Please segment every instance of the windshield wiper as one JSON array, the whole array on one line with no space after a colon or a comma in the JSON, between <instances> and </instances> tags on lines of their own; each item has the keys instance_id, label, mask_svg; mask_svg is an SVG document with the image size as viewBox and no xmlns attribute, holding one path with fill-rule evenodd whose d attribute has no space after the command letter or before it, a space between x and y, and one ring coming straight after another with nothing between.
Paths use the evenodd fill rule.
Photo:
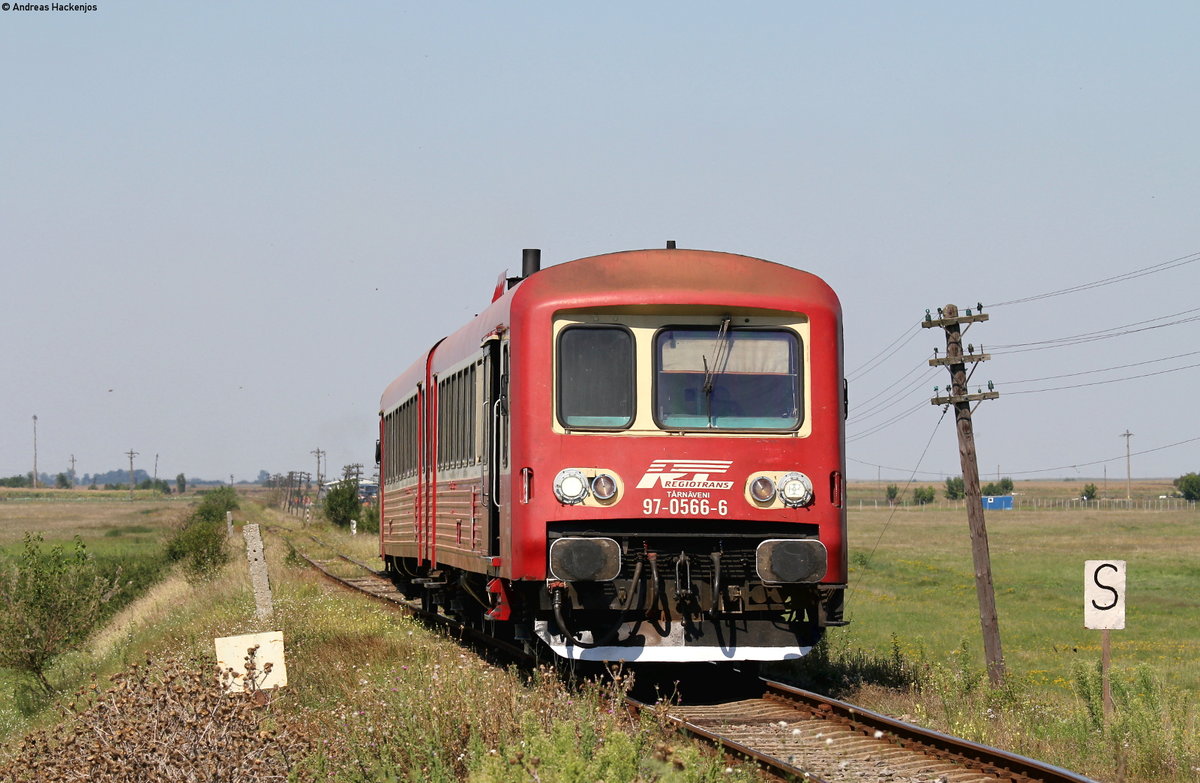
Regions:
<instances>
[{"instance_id":1,"label":"windshield wiper","mask_svg":"<svg viewBox=\"0 0 1200 783\"><path fill-rule=\"evenodd\" d=\"M723 365L727 365L729 357L731 340L727 339L732 316L726 315L722 319L714 345L714 358L712 366L710 367L706 356L702 354L702 360L705 372L702 386L706 399L706 411L709 429L714 427L712 405L715 377L723 371Z\"/></svg>"}]
</instances>

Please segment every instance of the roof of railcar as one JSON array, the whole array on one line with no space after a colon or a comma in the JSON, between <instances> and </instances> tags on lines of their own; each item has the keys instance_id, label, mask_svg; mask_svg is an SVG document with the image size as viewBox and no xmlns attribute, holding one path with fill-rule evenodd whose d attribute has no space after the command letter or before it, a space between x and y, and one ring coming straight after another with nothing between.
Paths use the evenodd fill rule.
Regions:
<instances>
[{"instance_id":1,"label":"roof of railcar","mask_svg":"<svg viewBox=\"0 0 1200 783\"><path fill-rule=\"evenodd\" d=\"M470 322L429 349L387 387L379 403L385 413L410 394L424 378L424 368L430 350L434 351L434 371L467 358L498 325L508 325L511 310L547 306L565 308L614 305L717 304L789 311L822 309L840 318L840 302L830 287L815 274L763 259L730 253L681 249L656 249L617 252L583 258L547 267L509 289Z\"/></svg>"},{"instance_id":2,"label":"roof of railcar","mask_svg":"<svg viewBox=\"0 0 1200 783\"><path fill-rule=\"evenodd\" d=\"M535 300L553 301L556 307L571 307L575 301L581 306L603 306L608 299L613 304L658 304L681 303L746 304L766 309L797 310L803 307L828 309L840 315L840 304L836 295L826 283L814 274L781 264L749 256L720 252L678 249L655 249L619 252L585 258L549 267L533 275L514 290L514 308L523 308Z\"/></svg>"}]
</instances>

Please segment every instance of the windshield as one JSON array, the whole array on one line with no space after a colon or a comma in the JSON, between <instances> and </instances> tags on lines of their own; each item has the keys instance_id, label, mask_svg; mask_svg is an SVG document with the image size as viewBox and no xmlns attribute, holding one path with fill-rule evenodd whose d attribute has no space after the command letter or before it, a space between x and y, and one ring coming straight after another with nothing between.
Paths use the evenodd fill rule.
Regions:
<instances>
[{"instance_id":1,"label":"windshield","mask_svg":"<svg viewBox=\"0 0 1200 783\"><path fill-rule=\"evenodd\" d=\"M697 328L670 328L659 331L655 339L655 418L660 427L681 429L790 430L800 426L801 388L799 338L793 331L780 329L730 329L726 319L720 326Z\"/></svg>"}]
</instances>

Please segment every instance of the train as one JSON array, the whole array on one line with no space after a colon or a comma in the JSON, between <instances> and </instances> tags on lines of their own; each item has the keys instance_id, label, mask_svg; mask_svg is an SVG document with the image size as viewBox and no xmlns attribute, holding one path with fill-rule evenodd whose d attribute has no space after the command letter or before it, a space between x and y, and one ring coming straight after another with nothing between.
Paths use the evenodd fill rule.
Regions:
<instances>
[{"instance_id":1,"label":"train","mask_svg":"<svg viewBox=\"0 0 1200 783\"><path fill-rule=\"evenodd\" d=\"M431 610L495 637L570 660L641 663L758 662L798 658L808 653L830 627L842 625L847 570L844 442L847 404L840 300L819 276L779 263L732 253L677 248L672 241L663 248L616 252L545 266L538 250L523 250L520 276L500 275L487 306L463 327L434 343L386 387L379 402L380 552L387 574L404 594Z\"/></svg>"}]
</instances>

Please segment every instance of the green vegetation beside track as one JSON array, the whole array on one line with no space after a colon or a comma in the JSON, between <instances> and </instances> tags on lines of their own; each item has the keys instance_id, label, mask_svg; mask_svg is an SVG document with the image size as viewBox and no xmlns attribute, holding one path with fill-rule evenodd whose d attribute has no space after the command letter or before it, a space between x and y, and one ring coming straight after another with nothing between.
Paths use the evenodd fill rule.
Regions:
<instances>
[{"instance_id":1,"label":"green vegetation beside track","mask_svg":"<svg viewBox=\"0 0 1200 783\"><path fill-rule=\"evenodd\" d=\"M1003 688L991 688L984 673L969 540L961 508L851 510L851 589L847 598L848 628L833 630L818 654L768 672L873 709L1073 769L1105 782L1182 783L1200 777L1200 713L1193 698L1200 687L1200 606L1193 553L1200 550L1200 517L1194 513L1082 512L988 512L999 621L1010 676ZM282 774L298 780L453 780L502 781L742 780L754 775L665 732L652 715L632 720L617 706L621 687L566 691L550 673L498 670L393 610L331 587L294 556L296 549L327 557L335 550L377 565L375 537L291 517L243 499L234 520L263 522L276 616L258 620L238 534L224 550L232 559L201 574L166 564L165 554L189 510L175 502L0 504L0 548L11 554L22 549L22 525L35 524L50 545L80 537L98 562L154 565L156 576L77 650L55 659L48 676L66 704L71 691L143 663L139 683L184 666L201 672L213 662L212 640L219 636L282 629L290 684L276 693L245 741L253 754L259 734L295 739ZM1114 715L1104 716L1099 693L1099 632L1082 629L1083 560L1126 559L1129 571L1126 630L1113 632ZM60 713L28 678L0 670L0 739L8 738L7 750L0 750L0 770L19 737L60 722ZM124 712L157 710L130 702Z\"/></svg>"}]
</instances>

